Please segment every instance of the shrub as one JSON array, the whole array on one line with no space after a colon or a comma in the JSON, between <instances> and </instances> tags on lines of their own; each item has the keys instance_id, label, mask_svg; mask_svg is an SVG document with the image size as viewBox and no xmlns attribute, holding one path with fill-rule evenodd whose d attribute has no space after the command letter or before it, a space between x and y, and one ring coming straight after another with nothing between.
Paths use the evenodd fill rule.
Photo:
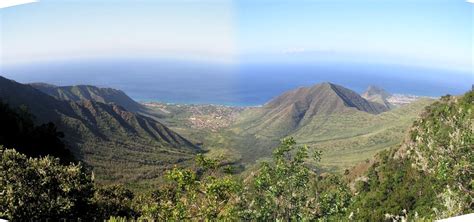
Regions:
<instances>
[{"instance_id":1,"label":"shrub","mask_svg":"<svg viewBox=\"0 0 474 222\"><path fill-rule=\"evenodd\" d=\"M90 176L80 164L73 164L66 166L60 164L58 159L49 156L41 158L29 158L24 155L19 153L12 149L5 149L0 145L0 217L12 220L43 220L47 219L54 220L73 218L86 218L91 216L88 210L90 209L90 199L93 194L93 184Z\"/></svg>"}]
</instances>

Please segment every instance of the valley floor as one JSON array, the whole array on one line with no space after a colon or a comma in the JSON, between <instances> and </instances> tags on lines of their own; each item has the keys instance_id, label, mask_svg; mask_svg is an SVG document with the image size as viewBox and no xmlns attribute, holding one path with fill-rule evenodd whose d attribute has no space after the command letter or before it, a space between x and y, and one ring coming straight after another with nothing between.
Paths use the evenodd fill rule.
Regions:
<instances>
[{"instance_id":1,"label":"valley floor","mask_svg":"<svg viewBox=\"0 0 474 222\"><path fill-rule=\"evenodd\" d=\"M357 111L340 113L319 118L314 118L310 124L287 135L292 136L300 143L309 145L313 149L322 150L322 159L318 166L322 171L341 172L359 163L372 158L378 152L399 145L405 136L409 127L425 107L434 101L429 99L421 99L402 106L381 114L377 115ZM208 151L207 155L224 159L229 162L241 164L248 167L261 160L270 158L272 150L282 138L275 137L267 131L255 129L249 124L245 122L249 115L253 115L257 108L249 107L234 107L215 105L194 105L172 104L154 102L152 103L143 103L163 122L175 131L199 145Z\"/></svg>"}]
</instances>

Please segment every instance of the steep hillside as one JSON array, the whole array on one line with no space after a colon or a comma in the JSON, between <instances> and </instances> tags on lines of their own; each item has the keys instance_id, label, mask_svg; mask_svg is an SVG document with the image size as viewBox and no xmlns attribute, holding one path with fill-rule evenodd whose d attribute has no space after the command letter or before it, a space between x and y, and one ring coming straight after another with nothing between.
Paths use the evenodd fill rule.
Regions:
<instances>
[{"instance_id":1,"label":"steep hillside","mask_svg":"<svg viewBox=\"0 0 474 222\"><path fill-rule=\"evenodd\" d=\"M194 154L200 152L200 149L162 124L150 118L126 111L120 105L108 104L87 100L76 102L56 99L28 85L23 85L7 79L0 77L0 99L14 107L25 106L36 116L39 123L50 121L54 122L66 135L64 139L72 149L73 153L82 160L93 167L99 181L110 182L116 182L120 180L131 182L146 178L156 178L164 168L193 158Z\"/></svg>"},{"instance_id":2,"label":"steep hillside","mask_svg":"<svg viewBox=\"0 0 474 222\"><path fill-rule=\"evenodd\" d=\"M387 99L391 97L392 95L383 89L376 86L370 85L367 89L362 95L362 97L369 101L381 104L385 106L386 108L390 109L394 107L393 105L389 103Z\"/></svg>"},{"instance_id":3,"label":"steep hillside","mask_svg":"<svg viewBox=\"0 0 474 222\"><path fill-rule=\"evenodd\" d=\"M445 218L474 212L474 185L472 180L474 173L474 90L461 97L446 96L439 101L427 107L420 119L415 122L405 142L400 146L380 154L366 173L356 179L356 192L359 193L351 209L355 220L364 220L378 221L399 215L406 217L410 220L419 219L432 220Z\"/></svg>"},{"instance_id":4,"label":"steep hillside","mask_svg":"<svg viewBox=\"0 0 474 222\"><path fill-rule=\"evenodd\" d=\"M126 95L123 91L110 88L101 88L93 86L87 85L65 86L56 86L48 84L42 83L33 83L29 85L49 95L61 100L81 101L85 100L89 100L104 103L113 103L119 105L123 107L127 110L132 112L136 112L143 111L144 107Z\"/></svg>"},{"instance_id":5,"label":"steep hillside","mask_svg":"<svg viewBox=\"0 0 474 222\"><path fill-rule=\"evenodd\" d=\"M372 114L379 114L388 110L384 105L367 101L355 92L341 86L330 83L323 83L308 87L304 87L289 91L273 99L262 107L257 109L253 109L243 114L238 124L247 133L253 134L257 133L265 136L276 137L286 136L307 125L315 118L341 113L345 113L359 111Z\"/></svg>"}]
</instances>

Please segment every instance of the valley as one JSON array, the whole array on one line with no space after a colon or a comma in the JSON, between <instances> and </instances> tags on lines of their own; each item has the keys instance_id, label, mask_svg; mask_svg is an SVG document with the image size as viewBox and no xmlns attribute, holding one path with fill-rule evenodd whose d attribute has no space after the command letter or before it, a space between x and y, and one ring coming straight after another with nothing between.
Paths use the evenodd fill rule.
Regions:
<instances>
[{"instance_id":1,"label":"valley","mask_svg":"<svg viewBox=\"0 0 474 222\"><path fill-rule=\"evenodd\" d=\"M308 144L311 151L318 150L322 152L322 161L313 167L323 172L341 172L359 163L370 159L378 152L398 145L404 137L409 126L419 115L423 108L433 102L433 99L416 98L402 104L391 104L388 99L393 97L390 93L370 86L366 93L361 96L352 90L330 83L322 83L289 91L273 99L262 106L252 107L237 107L205 104L201 105L148 102L138 103L119 90L85 85L73 86L58 86L42 83L23 85L7 79L1 79L2 90L0 96L6 103L18 107L24 105L36 116L39 122L53 121L64 134L66 143L77 157L91 167L95 173L97 181L101 183L123 183L135 189L146 189L148 184L157 182L165 170L177 164L181 166L192 166L192 161L197 153L205 153L206 156L219 159L226 164L236 167L238 173L251 168L256 164L271 157L272 149L285 137L294 137L299 144Z\"/></svg>"},{"instance_id":2,"label":"valley","mask_svg":"<svg viewBox=\"0 0 474 222\"><path fill-rule=\"evenodd\" d=\"M310 93L307 98L319 99L313 106L304 111L309 115L291 123L291 120L299 116L292 109L296 104L303 106L297 99L278 97L261 107L235 107L216 105L192 105L149 102L143 104L161 116L160 120L165 123L175 131L201 146L208 151L207 155L213 157L224 158L228 161L250 166L271 156L272 149L283 137L292 136L301 144L308 144L312 150L322 150L323 159L317 164L321 171L340 172L360 162L370 159L379 151L398 145L407 133L407 129L425 107L433 102L431 98L417 97L402 104L398 103L387 106L376 103L366 103L367 107L359 108L368 110L369 112L349 107L331 87L338 87L340 91L345 91L350 95L345 95L346 98L355 97L358 101L365 101L354 92L340 86L324 83L313 86L316 95ZM289 108L282 107L283 112L272 106L277 103L281 104L286 102ZM388 99L396 97L387 92L383 92ZM408 98L403 95L398 95L398 98ZM301 96L299 92L295 92L296 96ZM376 115L370 112L382 112ZM298 125L296 121L304 121ZM290 110L288 114L284 112Z\"/></svg>"}]
</instances>

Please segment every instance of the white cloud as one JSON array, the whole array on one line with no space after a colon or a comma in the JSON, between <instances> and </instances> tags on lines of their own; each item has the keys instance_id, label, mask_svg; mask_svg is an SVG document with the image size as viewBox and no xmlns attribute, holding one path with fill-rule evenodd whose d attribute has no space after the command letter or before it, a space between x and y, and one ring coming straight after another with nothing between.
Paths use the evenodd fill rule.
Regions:
<instances>
[{"instance_id":1,"label":"white cloud","mask_svg":"<svg viewBox=\"0 0 474 222\"><path fill-rule=\"evenodd\" d=\"M472 3L474 3L474 0L467 0L467 2Z\"/></svg>"},{"instance_id":2,"label":"white cloud","mask_svg":"<svg viewBox=\"0 0 474 222\"><path fill-rule=\"evenodd\" d=\"M37 0L1 0L0 3L0 9L15 6L25 4L31 3L38 2Z\"/></svg>"},{"instance_id":3,"label":"white cloud","mask_svg":"<svg viewBox=\"0 0 474 222\"><path fill-rule=\"evenodd\" d=\"M294 54L306 52L306 49L304 48L291 48L284 50L283 53L286 54Z\"/></svg>"}]
</instances>

